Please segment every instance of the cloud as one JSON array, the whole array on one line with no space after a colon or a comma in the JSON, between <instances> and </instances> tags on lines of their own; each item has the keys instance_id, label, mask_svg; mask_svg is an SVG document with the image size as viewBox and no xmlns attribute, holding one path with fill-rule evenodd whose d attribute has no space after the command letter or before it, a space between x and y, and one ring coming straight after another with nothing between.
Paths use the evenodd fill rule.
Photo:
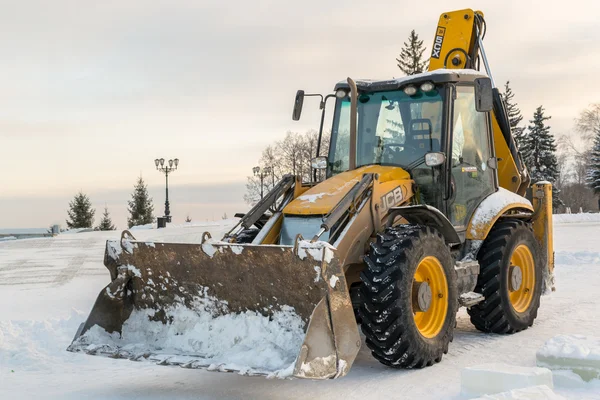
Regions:
<instances>
[{"instance_id":1,"label":"cloud","mask_svg":"<svg viewBox=\"0 0 600 400\"><path fill-rule=\"evenodd\" d=\"M294 124L290 117L294 92L300 88L313 92L331 92L335 83L349 76L383 78L400 75L395 60L411 29L415 29L429 48L440 12L465 7L462 1L397 2L393 0L329 2L310 0L294 3L278 1L169 1L113 0L94 2L59 0L50 2L22 1L5 3L0 17L3 69L0 79L0 159L15 170L0 179L4 196L45 198L50 194L69 198L75 190L126 190L141 172L150 184L159 186L163 178L152 169L154 157L180 157L183 166L174 178L178 184L241 182L256 163L263 147L283 137L288 130L301 131L318 127L319 115L316 103L307 102L302 121ZM526 121L541 103L551 116L555 134L570 132L577 112L599 100L594 86L600 55L600 31L595 27L600 5L594 0L572 0L566 12L563 3L550 1L543 4L513 0L482 5L489 28L485 42L494 77L499 86L510 79Z\"/></svg>"}]
</instances>

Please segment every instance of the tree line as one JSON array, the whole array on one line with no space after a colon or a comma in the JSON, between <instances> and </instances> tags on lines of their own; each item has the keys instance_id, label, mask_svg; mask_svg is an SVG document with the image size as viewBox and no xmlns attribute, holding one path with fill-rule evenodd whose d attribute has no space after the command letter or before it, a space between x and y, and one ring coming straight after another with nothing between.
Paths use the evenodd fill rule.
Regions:
<instances>
[{"instance_id":1,"label":"tree line","mask_svg":"<svg viewBox=\"0 0 600 400\"><path fill-rule=\"evenodd\" d=\"M579 143L573 141L573 135L561 135L556 139L548 122L552 118L541 104L533 112L528 124L523 123L524 118L515 100L515 95L508 80L504 88L503 98L506 104L511 130L533 183L540 181L550 181L553 185L553 212L563 212L568 208L576 212L596 210L600 207L600 200L596 200L595 196L600 196L600 103L591 105L588 109L583 110L575 120L574 133ZM268 177L260 174L247 177L245 201L250 204L256 203L260 198L261 191L268 192L285 173L300 175L305 182L311 179L311 169L310 160L315 156L318 133L314 131L303 133L288 132L283 140L278 141L264 150L258 163L262 171L268 171ZM395 61L402 74L410 75L426 72L429 60L424 56L426 48L413 29ZM327 155L329 142L322 144L320 155ZM330 135L324 133L322 137L329 139Z\"/></svg>"},{"instance_id":2,"label":"tree line","mask_svg":"<svg viewBox=\"0 0 600 400\"><path fill-rule=\"evenodd\" d=\"M105 205L100 224L94 227L94 217L96 212L89 197L80 190L69 204L69 208L67 212L68 216L66 222L68 229L89 228L104 231L117 230L116 226L112 222L108 209ZM127 221L129 229L133 226L149 224L155 222L153 201L148 192L147 187L141 175L134 186L134 189L128 202L128 216ZM192 221L188 216L186 220Z\"/></svg>"}]
</instances>

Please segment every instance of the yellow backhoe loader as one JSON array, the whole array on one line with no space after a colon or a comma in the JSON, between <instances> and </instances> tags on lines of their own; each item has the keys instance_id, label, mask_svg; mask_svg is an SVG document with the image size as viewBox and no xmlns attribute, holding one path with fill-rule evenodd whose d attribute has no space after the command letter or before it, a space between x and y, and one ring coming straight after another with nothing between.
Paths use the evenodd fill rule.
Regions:
<instances>
[{"instance_id":1,"label":"yellow backhoe loader","mask_svg":"<svg viewBox=\"0 0 600 400\"><path fill-rule=\"evenodd\" d=\"M475 327L482 332L515 333L533 325L543 291L553 288L551 186L548 182L531 183L512 136L503 100L494 84L482 43L486 28L483 13L467 9L442 14L437 27L428 72L396 79L343 81L335 85L334 92L320 99L324 117L326 101L335 101L329 152L313 159L314 176L325 175L324 181L305 182L288 174L219 241L205 234L200 244L146 243L134 240L126 230L119 241L107 241L105 260L112 281L102 290L86 322L81 326L68 350L186 367L318 379L343 377L348 372L361 346L360 328L375 359L394 368L420 368L439 362L452 341L458 307L465 306ZM224 361L214 355L234 350L252 334L250 320L259 322L268 332L240 350L264 354L263 341L281 349L289 344L288 368L240 365L240 357ZM213 344L231 333L213 321L246 321L225 347L215 350ZM292 119L299 120L306 93L297 91ZM188 334L204 330L206 340L192 340ZM524 197L529 188L532 202Z\"/></svg>"}]
</instances>

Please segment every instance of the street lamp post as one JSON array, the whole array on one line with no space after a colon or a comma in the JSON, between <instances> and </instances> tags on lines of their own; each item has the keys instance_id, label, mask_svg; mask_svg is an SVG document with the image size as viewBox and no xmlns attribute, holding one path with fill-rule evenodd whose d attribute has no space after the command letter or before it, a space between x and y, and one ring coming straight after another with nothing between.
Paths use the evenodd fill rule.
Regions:
<instances>
[{"instance_id":1,"label":"street lamp post","mask_svg":"<svg viewBox=\"0 0 600 400\"><path fill-rule=\"evenodd\" d=\"M164 215L169 223L171 222L168 194L168 175L177 169L179 162L178 158L168 160L167 165L165 165L165 158L155 159L155 165L157 170L165 174L166 184L166 190L165 211L165 215Z\"/></svg>"},{"instance_id":2,"label":"street lamp post","mask_svg":"<svg viewBox=\"0 0 600 400\"><path fill-rule=\"evenodd\" d=\"M272 172L272 168L270 167L265 167L261 169L259 166L257 166L252 168L254 176L259 177L260 181L260 188L261 200L263 199L264 195L264 178L271 174Z\"/></svg>"}]
</instances>

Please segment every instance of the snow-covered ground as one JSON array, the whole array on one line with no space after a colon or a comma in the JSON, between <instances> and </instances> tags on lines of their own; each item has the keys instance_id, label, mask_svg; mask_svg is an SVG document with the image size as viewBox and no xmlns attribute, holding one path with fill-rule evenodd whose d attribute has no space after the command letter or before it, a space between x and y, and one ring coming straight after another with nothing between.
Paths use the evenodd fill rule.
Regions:
<instances>
[{"instance_id":1,"label":"snow-covered ground","mask_svg":"<svg viewBox=\"0 0 600 400\"><path fill-rule=\"evenodd\" d=\"M441 364L421 370L391 370L374 360L364 344L348 376L332 381L281 380L164 366L71 353L65 350L81 322L85 319L99 292L110 280L102 261L106 239L119 237L117 232L94 232L60 235L54 238L15 240L0 243L0 399L44 398L63 399L87 398L92 399L234 399L241 398L286 399L302 398L321 399L341 398L354 399L377 398L446 399L468 399L461 392L461 370L465 367L491 362L533 367L536 363L536 353L547 340L558 334L599 336L600 318L597 295L600 284L600 214L589 214L584 218L573 216L555 218L556 292L543 297L538 319L532 328L515 335L485 335L475 331L463 309L459 314L455 338ZM226 221L204 226L182 225L161 230L139 229L133 232L137 239L150 241L199 242L202 232L209 230L213 237L220 237L231 222ZM581 387L555 386L554 391L568 399L600 399L600 382L594 381Z\"/></svg>"}]
</instances>

